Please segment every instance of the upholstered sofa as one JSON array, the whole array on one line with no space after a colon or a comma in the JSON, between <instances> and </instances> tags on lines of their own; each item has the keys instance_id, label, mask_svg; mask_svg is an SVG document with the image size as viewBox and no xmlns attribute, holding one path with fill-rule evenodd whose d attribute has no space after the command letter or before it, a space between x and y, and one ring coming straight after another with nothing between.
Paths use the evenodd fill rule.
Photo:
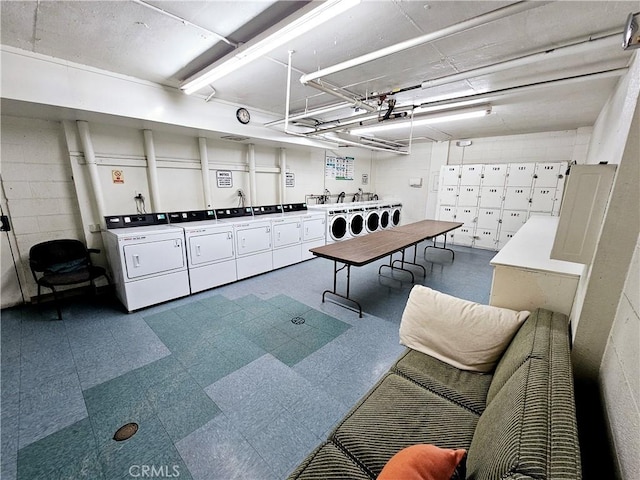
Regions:
<instances>
[{"instance_id":1,"label":"upholstered sofa","mask_svg":"<svg viewBox=\"0 0 640 480\"><path fill-rule=\"evenodd\" d=\"M291 475L289 479L375 479L394 455L407 447L417 444L431 444L441 448L467 450L465 478L483 480L516 479L581 479L580 456L575 415L573 384L569 351L568 318L564 315L540 309L531 313L517 329L492 371L481 373L460 369L419 351L408 349L370 391L352 409L323 443L304 460Z\"/></svg>"}]
</instances>

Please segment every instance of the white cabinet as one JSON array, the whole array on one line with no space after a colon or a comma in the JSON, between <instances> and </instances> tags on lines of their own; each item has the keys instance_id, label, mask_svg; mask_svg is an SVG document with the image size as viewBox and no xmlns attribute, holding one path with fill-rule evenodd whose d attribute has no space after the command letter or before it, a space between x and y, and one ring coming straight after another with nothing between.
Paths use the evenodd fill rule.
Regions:
<instances>
[{"instance_id":1,"label":"white cabinet","mask_svg":"<svg viewBox=\"0 0 640 480\"><path fill-rule=\"evenodd\" d=\"M527 310L532 311L538 307L569 315L572 308L579 280L585 268L582 264L551 259L550 254L558 225L558 217L550 216L533 216L494 257L490 263L494 268L490 300L490 305L518 310Z\"/></svg>"},{"instance_id":2,"label":"white cabinet","mask_svg":"<svg viewBox=\"0 0 640 480\"><path fill-rule=\"evenodd\" d=\"M499 249L506 244L531 215L558 215L562 201L565 177L568 162L555 162L553 163L522 163L443 166L440 173L440 182L437 211L439 220L463 222L463 230L458 229L450 234L447 240L454 244L484 248Z\"/></svg>"}]
</instances>

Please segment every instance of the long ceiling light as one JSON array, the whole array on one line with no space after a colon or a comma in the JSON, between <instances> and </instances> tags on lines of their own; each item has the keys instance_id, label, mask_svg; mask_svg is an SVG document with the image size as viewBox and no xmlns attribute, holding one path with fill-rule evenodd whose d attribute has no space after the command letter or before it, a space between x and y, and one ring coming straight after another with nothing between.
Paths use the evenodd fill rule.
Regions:
<instances>
[{"instance_id":1,"label":"long ceiling light","mask_svg":"<svg viewBox=\"0 0 640 480\"><path fill-rule=\"evenodd\" d=\"M437 113L421 116L415 116L412 120L406 121L397 121L389 122L356 128L350 130L350 134L368 134L404 128L420 126L437 123L482 117L491 114L491 106L486 104L469 108L450 110L445 110Z\"/></svg>"},{"instance_id":2,"label":"long ceiling light","mask_svg":"<svg viewBox=\"0 0 640 480\"><path fill-rule=\"evenodd\" d=\"M358 4L362 0L326 0L316 7L317 2L310 2L313 8L292 21L286 19L273 27L274 32L269 34L269 30L263 35L257 37L258 41L254 43L250 42L238 48L224 59L210 66L186 80L180 87L186 94L192 94L213 82L229 74L305 33L310 31Z\"/></svg>"}]
</instances>

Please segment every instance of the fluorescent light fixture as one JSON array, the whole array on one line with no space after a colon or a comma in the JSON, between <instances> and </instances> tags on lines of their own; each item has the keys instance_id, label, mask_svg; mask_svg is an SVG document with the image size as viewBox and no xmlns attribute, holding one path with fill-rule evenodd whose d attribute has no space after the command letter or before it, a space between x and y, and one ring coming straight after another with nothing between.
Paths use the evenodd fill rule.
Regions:
<instances>
[{"instance_id":1,"label":"fluorescent light fixture","mask_svg":"<svg viewBox=\"0 0 640 480\"><path fill-rule=\"evenodd\" d=\"M413 120L405 121L383 122L377 124L355 128L350 131L351 134L361 134L365 133L369 134L379 132L406 128L451 121L482 117L491 113L491 105L482 105L473 108L469 108L453 110L446 110L433 114L422 116L415 116Z\"/></svg>"},{"instance_id":2,"label":"fluorescent light fixture","mask_svg":"<svg viewBox=\"0 0 640 480\"><path fill-rule=\"evenodd\" d=\"M186 80L180 87L186 94L191 94L229 74L305 33L309 32L324 23L358 4L362 0L326 0L316 7L317 2L311 2L312 10L304 7L300 11L309 10L291 22L287 18L274 27L275 31L270 34L266 33L257 37L259 40L252 44L250 42L240 47L226 57Z\"/></svg>"}]
</instances>

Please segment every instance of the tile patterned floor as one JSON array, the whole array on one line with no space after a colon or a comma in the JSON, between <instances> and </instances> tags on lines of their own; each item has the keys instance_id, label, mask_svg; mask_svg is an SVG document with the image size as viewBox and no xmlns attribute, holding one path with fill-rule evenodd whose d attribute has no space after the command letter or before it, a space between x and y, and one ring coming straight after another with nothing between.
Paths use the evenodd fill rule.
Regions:
<instances>
[{"instance_id":1,"label":"tile patterned floor","mask_svg":"<svg viewBox=\"0 0 640 480\"><path fill-rule=\"evenodd\" d=\"M379 262L352 271L352 295L363 303L365 318L331 303L321 303L321 293L332 281L332 263L318 259L129 314L110 297L74 299L64 305L63 321L54 321L55 311L48 305L3 310L0 325L2 479L114 479L143 477L198 479L282 479L319 444L356 401L386 371L404 348L398 344L397 328L410 288L406 273L377 276ZM428 271L421 283L460 297L487 304L491 278L490 259L494 252L456 248L456 261L452 263L447 252L430 250L420 261ZM118 443L112 438L116 429L127 422L138 422L139 430L131 439ZM292 322L293 317L302 317L305 323Z\"/></svg>"}]
</instances>

